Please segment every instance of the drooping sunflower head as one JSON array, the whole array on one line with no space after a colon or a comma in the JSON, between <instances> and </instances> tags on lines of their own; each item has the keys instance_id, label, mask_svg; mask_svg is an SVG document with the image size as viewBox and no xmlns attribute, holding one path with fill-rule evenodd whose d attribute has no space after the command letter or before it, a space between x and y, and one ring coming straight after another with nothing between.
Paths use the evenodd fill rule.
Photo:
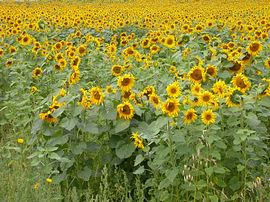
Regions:
<instances>
[{"instance_id":1,"label":"drooping sunflower head","mask_svg":"<svg viewBox=\"0 0 270 202\"><path fill-rule=\"evenodd\" d=\"M132 133L131 138L132 139L134 140L134 144L136 148L143 149L144 149L143 139L140 137L138 133Z\"/></svg>"},{"instance_id":2,"label":"drooping sunflower head","mask_svg":"<svg viewBox=\"0 0 270 202\"><path fill-rule=\"evenodd\" d=\"M194 67L190 70L188 74L189 80L195 83L199 83L205 80L205 73L204 68L203 68L199 66L196 66Z\"/></svg>"},{"instance_id":3,"label":"drooping sunflower head","mask_svg":"<svg viewBox=\"0 0 270 202\"><path fill-rule=\"evenodd\" d=\"M184 123L186 124L190 124L196 120L197 119L197 115L195 110L192 108L188 110L187 110L184 115Z\"/></svg>"},{"instance_id":4,"label":"drooping sunflower head","mask_svg":"<svg viewBox=\"0 0 270 202\"><path fill-rule=\"evenodd\" d=\"M202 122L206 125L209 125L215 123L216 115L211 109L207 109L209 110L203 111L203 113L201 114L201 118Z\"/></svg>"},{"instance_id":5,"label":"drooping sunflower head","mask_svg":"<svg viewBox=\"0 0 270 202\"><path fill-rule=\"evenodd\" d=\"M39 78L42 74L42 69L38 67L36 68L32 71L32 77L35 79Z\"/></svg>"},{"instance_id":6,"label":"drooping sunflower head","mask_svg":"<svg viewBox=\"0 0 270 202\"><path fill-rule=\"evenodd\" d=\"M229 107L239 107L241 103L240 104L239 95L241 95L241 92L236 88L229 88L226 95L226 105Z\"/></svg>"},{"instance_id":7,"label":"drooping sunflower head","mask_svg":"<svg viewBox=\"0 0 270 202\"><path fill-rule=\"evenodd\" d=\"M239 73L233 77L232 82L235 88L236 88L243 93L244 93L250 89L251 88L251 84L248 78L248 77L245 76L241 73Z\"/></svg>"},{"instance_id":8,"label":"drooping sunflower head","mask_svg":"<svg viewBox=\"0 0 270 202\"><path fill-rule=\"evenodd\" d=\"M234 64L229 68L229 71L235 73L242 72L244 69L244 63L241 61L236 61L232 63Z\"/></svg>"},{"instance_id":9,"label":"drooping sunflower head","mask_svg":"<svg viewBox=\"0 0 270 202\"><path fill-rule=\"evenodd\" d=\"M180 83L176 81L172 83L167 86L166 90L169 97L177 98L178 97L181 95L181 89L179 84Z\"/></svg>"},{"instance_id":10,"label":"drooping sunflower head","mask_svg":"<svg viewBox=\"0 0 270 202\"><path fill-rule=\"evenodd\" d=\"M132 105L133 104L131 104L127 101L123 103L118 105L117 108L117 110L119 118L128 119L132 119L134 115L134 109Z\"/></svg>"},{"instance_id":11,"label":"drooping sunflower head","mask_svg":"<svg viewBox=\"0 0 270 202\"><path fill-rule=\"evenodd\" d=\"M251 42L247 48L248 53L253 56L255 56L259 54L262 49L262 44L258 41L253 41L255 42Z\"/></svg>"},{"instance_id":12,"label":"drooping sunflower head","mask_svg":"<svg viewBox=\"0 0 270 202\"><path fill-rule=\"evenodd\" d=\"M133 75L129 74L126 74L124 75L120 77L119 76L118 82L119 83L117 83L119 87L120 87L122 91L127 91L131 90L134 85L135 81L135 79Z\"/></svg>"},{"instance_id":13,"label":"drooping sunflower head","mask_svg":"<svg viewBox=\"0 0 270 202\"><path fill-rule=\"evenodd\" d=\"M173 98L174 99L168 99L163 103L162 108L163 113L167 114L170 117L174 117L178 116L178 114L180 110L179 106L180 104L178 100Z\"/></svg>"}]
</instances>

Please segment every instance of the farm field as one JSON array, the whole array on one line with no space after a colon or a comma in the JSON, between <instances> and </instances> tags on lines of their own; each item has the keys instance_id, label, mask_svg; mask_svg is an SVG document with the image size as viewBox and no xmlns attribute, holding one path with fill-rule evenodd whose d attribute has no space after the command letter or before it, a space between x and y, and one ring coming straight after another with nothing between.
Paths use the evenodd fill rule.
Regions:
<instances>
[{"instance_id":1,"label":"farm field","mask_svg":"<svg viewBox=\"0 0 270 202\"><path fill-rule=\"evenodd\" d=\"M8 202L61 201L142 201L156 202L201 201L207 202L240 201L270 201L270 33L270 2L266 0L229 0L195 1L154 0L148 1L135 0L131 1L78 1L0 2L0 195L0 201Z\"/></svg>"}]
</instances>

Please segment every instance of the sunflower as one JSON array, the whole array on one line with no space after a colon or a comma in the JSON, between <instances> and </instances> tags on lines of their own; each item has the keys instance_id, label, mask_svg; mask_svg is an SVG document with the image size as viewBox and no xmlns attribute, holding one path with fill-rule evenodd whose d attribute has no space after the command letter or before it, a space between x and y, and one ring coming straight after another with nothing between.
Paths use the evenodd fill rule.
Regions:
<instances>
[{"instance_id":1,"label":"sunflower","mask_svg":"<svg viewBox=\"0 0 270 202\"><path fill-rule=\"evenodd\" d=\"M111 94L109 93L115 94L116 93L116 89L114 89L111 85L107 85L109 86L106 86L106 93Z\"/></svg>"},{"instance_id":2,"label":"sunflower","mask_svg":"<svg viewBox=\"0 0 270 202\"><path fill-rule=\"evenodd\" d=\"M72 84L70 85L78 83L80 80L80 71L79 70L75 70L71 75L69 78L69 84Z\"/></svg>"},{"instance_id":3,"label":"sunflower","mask_svg":"<svg viewBox=\"0 0 270 202\"><path fill-rule=\"evenodd\" d=\"M120 118L127 119L132 119L134 115L134 109L132 105L133 104L131 104L127 101L123 103L118 105L117 108L118 115Z\"/></svg>"},{"instance_id":4,"label":"sunflower","mask_svg":"<svg viewBox=\"0 0 270 202\"><path fill-rule=\"evenodd\" d=\"M123 69L124 68L120 65L113 65L111 70L113 75L117 77L118 76L120 76Z\"/></svg>"},{"instance_id":5,"label":"sunflower","mask_svg":"<svg viewBox=\"0 0 270 202\"><path fill-rule=\"evenodd\" d=\"M199 95L202 89L202 88L200 83L196 83L192 85L191 90L192 94L195 96Z\"/></svg>"},{"instance_id":6,"label":"sunflower","mask_svg":"<svg viewBox=\"0 0 270 202\"><path fill-rule=\"evenodd\" d=\"M209 35L206 34L202 36L202 38L204 42L209 43L211 39Z\"/></svg>"},{"instance_id":7,"label":"sunflower","mask_svg":"<svg viewBox=\"0 0 270 202\"><path fill-rule=\"evenodd\" d=\"M231 82L232 82L235 88L236 88L243 93L244 93L250 89L251 85L250 81L249 81L248 77L244 76L242 73L238 73L238 74L234 76Z\"/></svg>"},{"instance_id":8,"label":"sunflower","mask_svg":"<svg viewBox=\"0 0 270 202\"><path fill-rule=\"evenodd\" d=\"M160 108L161 102L161 100L159 96L155 94L151 94L149 97L149 101L156 109Z\"/></svg>"},{"instance_id":9,"label":"sunflower","mask_svg":"<svg viewBox=\"0 0 270 202\"><path fill-rule=\"evenodd\" d=\"M141 93L140 92L139 97L141 97L146 96L147 98L148 99L150 95L155 94L156 91L155 90L154 86L150 85L146 87L145 87Z\"/></svg>"},{"instance_id":10,"label":"sunflower","mask_svg":"<svg viewBox=\"0 0 270 202\"><path fill-rule=\"evenodd\" d=\"M163 113L164 113L171 117L175 117L179 115L178 114L180 110L179 106L180 104L178 100L173 98L171 99L167 99L166 102L163 103L162 108Z\"/></svg>"},{"instance_id":11,"label":"sunflower","mask_svg":"<svg viewBox=\"0 0 270 202\"><path fill-rule=\"evenodd\" d=\"M64 70L67 64L66 60L63 58L59 60L58 63L58 64L60 68L60 70Z\"/></svg>"},{"instance_id":12,"label":"sunflower","mask_svg":"<svg viewBox=\"0 0 270 202\"><path fill-rule=\"evenodd\" d=\"M133 47L129 47L125 49L124 48L123 55L127 57L130 56L134 56L137 51L135 51Z\"/></svg>"},{"instance_id":13,"label":"sunflower","mask_svg":"<svg viewBox=\"0 0 270 202\"><path fill-rule=\"evenodd\" d=\"M90 89L90 97L91 95L90 99L92 103L92 104L101 105L99 104L103 103L104 99L104 94L102 93L102 89L98 87L94 87Z\"/></svg>"},{"instance_id":14,"label":"sunflower","mask_svg":"<svg viewBox=\"0 0 270 202\"><path fill-rule=\"evenodd\" d=\"M222 80L218 80L220 81L215 82L212 88L212 91L221 98L225 98L223 97L225 96L227 91L227 87L226 83Z\"/></svg>"},{"instance_id":15,"label":"sunflower","mask_svg":"<svg viewBox=\"0 0 270 202\"><path fill-rule=\"evenodd\" d=\"M0 49L0 56L1 58L4 54L4 51L1 47Z\"/></svg>"},{"instance_id":16,"label":"sunflower","mask_svg":"<svg viewBox=\"0 0 270 202\"><path fill-rule=\"evenodd\" d=\"M264 63L265 67L269 68L270 70L270 58L268 58Z\"/></svg>"},{"instance_id":17,"label":"sunflower","mask_svg":"<svg viewBox=\"0 0 270 202\"><path fill-rule=\"evenodd\" d=\"M236 94L240 94L238 93L239 91L235 88L229 88L227 93L226 96L226 101L225 101L227 106L230 107L238 107L240 106L240 102L235 99Z\"/></svg>"},{"instance_id":18,"label":"sunflower","mask_svg":"<svg viewBox=\"0 0 270 202\"><path fill-rule=\"evenodd\" d=\"M250 55L255 56L259 54L259 53L262 49L262 44L258 41L253 41L255 42L251 42L247 48L247 50Z\"/></svg>"},{"instance_id":19,"label":"sunflower","mask_svg":"<svg viewBox=\"0 0 270 202\"><path fill-rule=\"evenodd\" d=\"M160 51L160 47L156 45L152 45L150 48L150 50L151 54L155 54L159 52Z\"/></svg>"},{"instance_id":20,"label":"sunflower","mask_svg":"<svg viewBox=\"0 0 270 202\"><path fill-rule=\"evenodd\" d=\"M203 91L203 92L199 94L199 101L202 105L207 106L209 106L214 99L214 96L211 92L207 91Z\"/></svg>"},{"instance_id":21,"label":"sunflower","mask_svg":"<svg viewBox=\"0 0 270 202\"><path fill-rule=\"evenodd\" d=\"M71 61L71 67L74 69L78 68L80 64L81 60L81 58L77 56L75 56Z\"/></svg>"},{"instance_id":22,"label":"sunflower","mask_svg":"<svg viewBox=\"0 0 270 202\"><path fill-rule=\"evenodd\" d=\"M133 138L135 147L143 150L144 148L143 140L139 135L138 133L132 133L131 138L132 140Z\"/></svg>"},{"instance_id":23,"label":"sunflower","mask_svg":"<svg viewBox=\"0 0 270 202\"><path fill-rule=\"evenodd\" d=\"M87 49L85 45L80 45L77 49L77 53L81 56L83 56L87 53Z\"/></svg>"},{"instance_id":24,"label":"sunflower","mask_svg":"<svg viewBox=\"0 0 270 202\"><path fill-rule=\"evenodd\" d=\"M206 125L209 125L215 123L216 115L211 109L207 109L209 110L203 111L203 113L201 114L201 118L202 122Z\"/></svg>"},{"instance_id":25,"label":"sunflower","mask_svg":"<svg viewBox=\"0 0 270 202\"><path fill-rule=\"evenodd\" d=\"M83 88L80 89L81 95L82 93L81 100L77 103L80 105L85 109L86 109L90 108L92 104L90 98L90 92L88 90L84 90Z\"/></svg>"},{"instance_id":26,"label":"sunflower","mask_svg":"<svg viewBox=\"0 0 270 202\"><path fill-rule=\"evenodd\" d=\"M40 77L41 77L42 73L42 69L38 67L36 68L32 71L32 76L35 80L36 79Z\"/></svg>"},{"instance_id":27,"label":"sunflower","mask_svg":"<svg viewBox=\"0 0 270 202\"><path fill-rule=\"evenodd\" d=\"M145 49L150 47L151 43L149 39L147 38L145 39L143 39L140 44L141 44L141 47Z\"/></svg>"},{"instance_id":28,"label":"sunflower","mask_svg":"<svg viewBox=\"0 0 270 202\"><path fill-rule=\"evenodd\" d=\"M27 45L31 44L31 37L30 36L26 34L27 35L22 36L21 41L20 41L22 45L26 46Z\"/></svg>"},{"instance_id":29,"label":"sunflower","mask_svg":"<svg viewBox=\"0 0 270 202\"><path fill-rule=\"evenodd\" d=\"M59 120L57 118L53 117L51 113L53 112L49 111L47 112L43 112L39 114L40 119L41 119L50 123L55 123Z\"/></svg>"},{"instance_id":30,"label":"sunflower","mask_svg":"<svg viewBox=\"0 0 270 202\"><path fill-rule=\"evenodd\" d=\"M168 35L164 40L164 45L169 48L174 48L176 44L175 41L175 36L171 35Z\"/></svg>"},{"instance_id":31,"label":"sunflower","mask_svg":"<svg viewBox=\"0 0 270 202\"><path fill-rule=\"evenodd\" d=\"M37 92L38 90L36 86L32 86L30 92L30 94L33 94Z\"/></svg>"},{"instance_id":32,"label":"sunflower","mask_svg":"<svg viewBox=\"0 0 270 202\"><path fill-rule=\"evenodd\" d=\"M119 76L118 82L119 83L117 83L119 87L120 87L122 91L126 91L131 90L132 87L134 86L135 80L134 76L130 74L126 74L124 75L120 77Z\"/></svg>"},{"instance_id":33,"label":"sunflower","mask_svg":"<svg viewBox=\"0 0 270 202\"><path fill-rule=\"evenodd\" d=\"M206 73L212 77L213 77L213 78L217 76L217 67L215 66L208 66L206 69Z\"/></svg>"},{"instance_id":34,"label":"sunflower","mask_svg":"<svg viewBox=\"0 0 270 202\"><path fill-rule=\"evenodd\" d=\"M229 69L230 72L239 73L237 72L242 72L244 69L244 62L242 61L235 61L231 63L233 63L233 67L232 65Z\"/></svg>"},{"instance_id":35,"label":"sunflower","mask_svg":"<svg viewBox=\"0 0 270 202\"><path fill-rule=\"evenodd\" d=\"M194 67L190 70L188 74L189 80L195 83L199 83L203 81L204 81L205 77L205 75L204 68L200 67L201 66L196 66Z\"/></svg>"},{"instance_id":36,"label":"sunflower","mask_svg":"<svg viewBox=\"0 0 270 202\"><path fill-rule=\"evenodd\" d=\"M184 122L185 124L189 124L193 122L197 119L196 111L192 108L188 110L187 110L184 115Z\"/></svg>"},{"instance_id":37,"label":"sunflower","mask_svg":"<svg viewBox=\"0 0 270 202\"><path fill-rule=\"evenodd\" d=\"M133 98L135 94L133 93L135 92L133 92L129 90L130 91L122 91L122 98L125 102L126 101L132 98L132 96Z\"/></svg>"},{"instance_id":38,"label":"sunflower","mask_svg":"<svg viewBox=\"0 0 270 202\"><path fill-rule=\"evenodd\" d=\"M167 86L166 90L168 95L169 95L169 97L177 98L178 97L181 95L181 89L179 83L176 81Z\"/></svg>"}]
</instances>

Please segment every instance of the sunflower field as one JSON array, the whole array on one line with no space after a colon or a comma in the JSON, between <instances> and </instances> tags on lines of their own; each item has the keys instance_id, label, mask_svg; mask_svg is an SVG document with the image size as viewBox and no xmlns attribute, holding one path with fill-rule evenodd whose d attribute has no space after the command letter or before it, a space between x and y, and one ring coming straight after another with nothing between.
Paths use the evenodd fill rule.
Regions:
<instances>
[{"instance_id":1,"label":"sunflower field","mask_svg":"<svg viewBox=\"0 0 270 202\"><path fill-rule=\"evenodd\" d=\"M270 2L266 0L152 0L112 1L54 1L0 2L0 197L0 201L105 201L175 202L184 201L222 202L227 201L270 201Z\"/></svg>"}]
</instances>

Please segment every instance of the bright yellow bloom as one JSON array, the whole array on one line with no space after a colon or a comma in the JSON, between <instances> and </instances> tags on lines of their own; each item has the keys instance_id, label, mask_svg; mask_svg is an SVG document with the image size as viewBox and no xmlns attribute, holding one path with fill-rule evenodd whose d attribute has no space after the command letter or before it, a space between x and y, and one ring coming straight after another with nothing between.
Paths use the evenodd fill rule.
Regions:
<instances>
[{"instance_id":1,"label":"bright yellow bloom","mask_svg":"<svg viewBox=\"0 0 270 202\"><path fill-rule=\"evenodd\" d=\"M127 101L123 103L118 105L117 108L118 115L120 118L127 119L132 119L134 115L134 109L132 105L133 104L131 104Z\"/></svg>"},{"instance_id":2,"label":"bright yellow bloom","mask_svg":"<svg viewBox=\"0 0 270 202\"><path fill-rule=\"evenodd\" d=\"M143 139L137 134L139 133L132 133L131 138L132 139L134 140L134 145L138 148L143 150L144 148Z\"/></svg>"},{"instance_id":3,"label":"bright yellow bloom","mask_svg":"<svg viewBox=\"0 0 270 202\"><path fill-rule=\"evenodd\" d=\"M18 144L24 144L24 139L22 138L18 138L17 141Z\"/></svg>"},{"instance_id":4,"label":"bright yellow bloom","mask_svg":"<svg viewBox=\"0 0 270 202\"><path fill-rule=\"evenodd\" d=\"M201 118L202 122L206 125L209 125L215 123L216 116L215 113L213 113L211 109L207 109L209 110L203 111L203 113L201 114Z\"/></svg>"},{"instance_id":5,"label":"bright yellow bloom","mask_svg":"<svg viewBox=\"0 0 270 202\"><path fill-rule=\"evenodd\" d=\"M179 106L180 104L178 100L176 99L167 99L166 102L163 103L162 108L163 113L164 113L171 117L175 117L179 115L178 114L180 110Z\"/></svg>"}]
</instances>

